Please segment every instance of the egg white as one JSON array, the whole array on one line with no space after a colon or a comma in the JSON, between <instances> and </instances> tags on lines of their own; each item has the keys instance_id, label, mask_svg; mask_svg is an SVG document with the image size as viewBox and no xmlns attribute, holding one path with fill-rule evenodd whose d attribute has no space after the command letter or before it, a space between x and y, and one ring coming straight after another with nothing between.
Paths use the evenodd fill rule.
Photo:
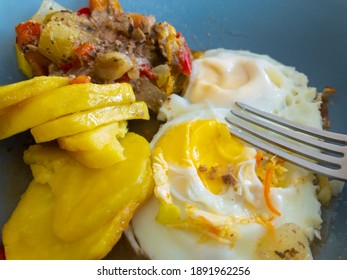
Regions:
<instances>
[{"instance_id":1,"label":"egg white","mask_svg":"<svg viewBox=\"0 0 347 280\"><path fill-rule=\"evenodd\" d=\"M247 51L237 51L221 49L208 50L201 58L194 60L193 65L193 69L188 87L185 94L185 98L193 103L208 103L214 106L228 108L233 105L236 101L243 102L256 107L264 111L276 114L287 119L319 128L321 128L320 101L317 97L317 93L316 89L312 87L308 87L308 80L305 75L297 71L292 67L286 66L278 62L266 55L255 54Z\"/></svg>"},{"instance_id":2,"label":"egg white","mask_svg":"<svg viewBox=\"0 0 347 280\"><path fill-rule=\"evenodd\" d=\"M248 52L218 49L205 52L205 55L193 62L193 70L187 90L184 96L171 95L162 107L158 117L168 122L162 126L151 142L151 149L155 148L158 142L167 132L178 124L205 119L215 119L225 124L225 117L229 115L229 109L238 100L291 120L321 128L322 121L319 110L320 102L316 90L307 86L308 81L305 75L297 72L294 68L285 66L267 56L259 55ZM213 238L201 238L200 232L166 226L157 222L155 218L158 213L159 197L154 196L137 212L132 221L131 230L126 231L128 235L134 235L142 252L152 259L254 259L259 258L257 251L261 238L266 234L267 230L261 223L252 220L254 209L259 213L269 213L263 194L264 186L255 173L255 149L245 144L245 148L250 155L247 161L241 163L237 176L237 190L230 189L215 195L205 187L194 168L170 166L167 174L172 198L182 209L188 204L219 217L248 217L251 222L238 224L239 237L230 245ZM297 225L308 240L312 241L314 237L318 237L321 223L320 206L316 196L317 187L313 182L311 173L286 162L287 175L286 186L271 189L271 200L281 214L271 222L275 229L289 223ZM312 258L309 247L305 258Z\"/></svg>"}]
</instances>

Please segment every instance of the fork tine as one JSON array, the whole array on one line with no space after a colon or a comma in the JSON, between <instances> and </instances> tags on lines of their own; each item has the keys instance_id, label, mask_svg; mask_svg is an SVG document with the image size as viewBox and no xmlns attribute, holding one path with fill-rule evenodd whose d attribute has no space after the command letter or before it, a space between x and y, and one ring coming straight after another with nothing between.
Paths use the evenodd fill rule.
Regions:
<instances>
[{"instance_id":1,"label":"fork tine","mask_svg":"<svg viewBox=\"0 0 347 280\"><path fill-rule=\"evenodd\" d=\"M343 144L347 144L347 135L332 132L326 131L322 131L322 130L310 127L300 124L285 120L272 114L265 112L250 106L244 103L236 102L235 104L241 108L254 114L290 128L294 130L300 131L325 140L339 143Z\"/></svg>"},{"instance_id":2,"label":"fork tine","mask_svg":"<svg viewBox=\"0 0 347 280\"><path fill-rule=\"evenodd\" d=\"M282 149L268 144L254 137L249 134L246 134L237 129L232 129L230 126L229 128L232 134L249 143L265 151L278 156L285 159L289 162L309 170L320 173L327 176L331 178L335 178L335 179L347 181L347 176L340 173L340 169L332 169L328 167L312 162L298 156L289 153ZM230 122L229 118L226 120Z\"/></svg>"},{"instance_id":3,"label":"fork tine","mask_svg":"<svg viewBox=\"0 0 347 280\"><path fill-rule=\"evenodd\" d=\"M269 134L264 135L257 129L248 126L235 119L226 118L228 122L229 122L238 127L268 142L270 142L283 148L288 150L293 153L299 154L313 160L330 164L338 169L340 166L340 159L336 157L329 155L323 154L314 150L310 149L306 149L303 147L298 145L279 138Z\"/></svg>"},{"instance_id":4,"label":"fork tine","mask_svg":"<svg viewBox=\"0 0 347 280\"><path fill-rule=\"evenodd\" d=\"M252 116L253 115L246 114L242 111L230 110L232 114L242 119L262 127L271 131L273 131L284 136L297 141L300 139L300 142L315 148L331 152L335 154L343 155L344 149L343 151L343 146L339 146L310 137L298 132L292 130L286 129L286 128L269 122L265 122L257 118Z\"/></svg>"}]
</instances>

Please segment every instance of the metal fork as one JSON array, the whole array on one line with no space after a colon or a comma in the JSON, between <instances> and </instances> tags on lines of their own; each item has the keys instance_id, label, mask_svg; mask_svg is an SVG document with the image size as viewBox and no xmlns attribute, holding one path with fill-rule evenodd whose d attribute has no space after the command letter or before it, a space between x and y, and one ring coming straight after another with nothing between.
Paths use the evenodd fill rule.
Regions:
<instances>
[{"instance_id":1,"label":"metal fork","mask_svg":"<svg viewBox=\"0 0 347 280\"><path fill-rule=\"evenodd\" d=\"M294 164L317 173L325 175L331 178L347 181L347 135L330 132L310 127L289 121L274 115L262 111L243 103L236 102L236 104L242 110L230 110L235 117L226 119L229 123L238 128L236 129L229 126L231 133L251 144L265 151L278 156ZM284 137L277 137L274 133L282 135ZM284 138L290 138L295 141L289 141ZM266 129L261 131L259 127Z\"/></svg>"}]
</instances>

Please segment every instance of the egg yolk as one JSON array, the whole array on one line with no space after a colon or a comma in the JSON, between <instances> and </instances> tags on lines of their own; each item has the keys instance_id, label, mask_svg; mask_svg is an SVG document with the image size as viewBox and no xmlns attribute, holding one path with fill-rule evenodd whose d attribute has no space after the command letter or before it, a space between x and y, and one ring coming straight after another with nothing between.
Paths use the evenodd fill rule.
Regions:
<instances>
[{"instance_id":1,"label":"egg yolk","mask_svg":"<svg viewBox=\"0 0 347 280\"><path fill-rule=\"evenodd\" d=\"M173 126L161 137L155 146L161 148L165 161L170 165L174 165L182 167L192 167L196 169L197 173L207 189L215 194L219 193L226 187L233 185L234 179L235 169L238 163L242 162L248 158L244 144L231 135L226 125L215 120L194 120L196 121L186 122Z\"/></svg>"}]
</instances>

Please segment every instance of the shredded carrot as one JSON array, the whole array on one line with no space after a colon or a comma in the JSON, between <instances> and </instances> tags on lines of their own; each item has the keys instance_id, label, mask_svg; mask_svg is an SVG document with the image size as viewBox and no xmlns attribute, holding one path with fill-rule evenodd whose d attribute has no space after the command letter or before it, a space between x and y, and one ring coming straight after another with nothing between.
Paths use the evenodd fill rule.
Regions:
<instances>
[{"instance_id":1,"label":"shredded carrot","mask_svg":"<svg viewBox=\"0 0 347 280\"><path fill-rule=\"evenodd\" d=\"M274 228L274 226L272 222L273 222L274 218L273 216L269 217L264 217L261 215L254 214L254 216L255 216L258 223L261 224L269 230L273 230Z\"/></svg>"},{"instance_id":2,"label":"shredded carrot","mask_svg":"<svg viewBox=\"0 0 347 280\"><path fill-rule=\"evenodd\" d=\"M257 151L255 158L256 160L256 164L259 169L263 168L262 167L262 163L263 157L262 151Z\"/></svg>"},{"instance_id":3,"label":"shredded carrot","mask_svg":"<svg viewBox=\"0 0 347 280\"><path fill-rule=\"evenodd\" d=\"M267 169L264 182L264 195L267 206L269 209L271 211L278 216L282 215L281 214L273 205L270 196L270 192L272 181L272 174L274 170L274 167L272 166Z\"/></svg>"},{"instance_id":4,"label":"shredded carrot","mask_svg":"<svg viewBox=\"0 0 347 280\"><path fill-rule=\"evenodd\" d=\"M79 84L90 83L91 81L91 77L87 76L77 76L77 77L69 81L69 84Z\"/></svg>"}]
</instances>

